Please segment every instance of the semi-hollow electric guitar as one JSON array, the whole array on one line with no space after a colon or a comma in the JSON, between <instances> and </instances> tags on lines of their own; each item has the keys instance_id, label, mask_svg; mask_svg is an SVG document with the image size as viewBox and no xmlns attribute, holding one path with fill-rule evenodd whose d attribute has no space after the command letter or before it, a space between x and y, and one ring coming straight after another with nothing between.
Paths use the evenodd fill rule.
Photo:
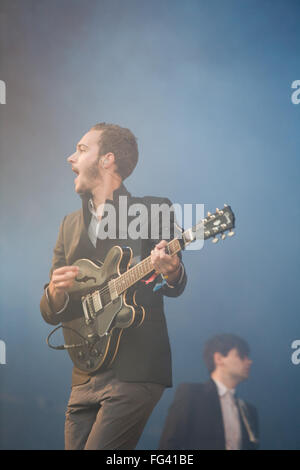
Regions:
<instances>
[{"instance_id":1,"label":"semi-hollow electric guitar","mask_svg":"<svg viewBox=\"0 0 300 470\"><path fill-rule=\"evenodd\" d=\"M132 253L131 248L126 247L114 246L108 253L102 266L100 266L87 259L79 259L73 264L79 267L79 272L69 293L75 298L82 302L83 315L61 324L66 344L54 349L67 349L70 356L75 366L84 372L93 372L97 370L104 369L113 362L118 351L119 344L123 330L130 327L139 327L143 322L146 313L142 305L136 305L136 283L154 271L150 256L130 268ZM205 240L213 237L213 243L218 241L217 234L221 234L222 239L226 238L225 231L230 230L228 236L232 235L235 222L235 218L230 206L225 205L222 210L217 209L214 214L208 213L207 217L201 221L194 227L183 232L181 238L176 238L170 241L166 247L166 253L174 255L195 240L199 239L199 231ZM57 328L48 336L47 342L51 348L48 340Z\"/></svg>"}]
</instances>

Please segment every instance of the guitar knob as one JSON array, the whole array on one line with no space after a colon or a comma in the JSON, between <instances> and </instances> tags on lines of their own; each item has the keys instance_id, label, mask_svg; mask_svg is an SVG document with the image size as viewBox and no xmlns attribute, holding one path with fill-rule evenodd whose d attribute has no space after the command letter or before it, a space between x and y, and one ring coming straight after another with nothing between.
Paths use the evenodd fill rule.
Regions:
<instances>
[{"instance_id":1,"label":"guitar knob","mask_svg":"<svg viewBox=\"0 0 300 470\"><path fill-rule=\"evenodd\" d=\"M236 233L234 231L230 231L228 234L229 237L231 237Z\"/></svg>"},{"instance_id":2,"label":"guitar knob","mask_svg":"<svg viewBox=\"0 0 300 470\"><path fill-rule=\"evenodd\" d=\"M90 333L92 334L88 334L88 337L90 342L94 342L95 343L99 337L96 333Z\"/></svg>"},{"instance_id":3,"label":"guitar knob","mask_svg":"<svg viewBox=\"0 0 300 470\"><path fill-rule=\"evenodd\" d=\"M100 351L96 348L95 348L91 351L91 355L95 357L100 355Z\"/></svg>"},{"instance_id":4,"label":"guitar knob","mask_svg":"<svg viewBox=\"0 0 300 470\"><path fill-rule=\"evenodd\" d=\"M221 238L223 241L226 237L226 235L224 232L221 236Z\"/></svg>"},{"instance_id":5,"label":"guitar knob","mask_svg":"<svg viewBox=\"0 0 300 470\"><path fill-rule=\"evenodd\" d=\"M219 240L217 237L215 237L212 239L212 243L216 244Z\"/></svg>"}]
</instances>

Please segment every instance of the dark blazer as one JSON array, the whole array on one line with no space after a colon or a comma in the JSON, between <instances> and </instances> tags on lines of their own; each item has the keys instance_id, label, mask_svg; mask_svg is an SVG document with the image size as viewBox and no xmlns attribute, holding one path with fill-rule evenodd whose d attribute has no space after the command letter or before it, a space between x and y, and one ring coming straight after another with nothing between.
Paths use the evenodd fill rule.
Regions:
<instances>
[{"instance_id":1,"label":"dark blazer","mask_svg":"<svg viewBox=\"0 0 300 470\"><path fill-rule=\"evenodd\" d=\"M176 297L182 293L186 284L185 269L182 281L172 289L166 285L154 292L152 285L139 284L135 302L144 305L146 312L146 316L142 325L137 328L128 328L123 331L117 356L111 367L119 379L124 381L157 383L167 386L172 386L171 355L163 304L163 296ZM87 208L87 199L83 199L83 208L66 216L61 224L57 241L54 252L50 274L50 279L54 269L66 265L72 265L77 259L84 258L103 261L110 248L116 245L122 246L129 245L133 250L133 257L143 259L149 255L151 250L162 236L162 226L159 227L158 239L141 239L137 240L111 239L100 240L95 249L89 238L87 230L91 216ZM60 314L53 312L44 291L40 305L41 312L44 319L48 324L57 325L62 321L66 321L74 316L83 314L81 303L73 300L71 296L67 308ZM148 209L149 218L148 223L149 236L151 232L150 205L154 203L172 205L168 199L151 197L135 198L122 186L115 192L112 203L116 209L118 221L119 196L127 196L128 207L134 204L144 204ZM72 377L72 385L83 383L89 381L89 375L74 367ZM174 232L174 220L170 220L173 234Z\"/></svg>"},{"instance_id":2,"label":"dark blazer","mask_svg":"<svg viewBox=\"0 0 300 470\"><path fill-rule=\"evenodd\" d=\"M225 450L225 435L220 401L216 385L212 379L205 383L184 383L179 385L176 391L175 397L169 411L161 437L159 445L159 449L166 450L193 450ZM246 406L248 420L255 437L258 437L258 418L256 409L251 405L247 403ZM242 449L256 449L258 444L254 445L250 442L246 428L240 415L242 434Z\"/></svg>"}]
</instances>

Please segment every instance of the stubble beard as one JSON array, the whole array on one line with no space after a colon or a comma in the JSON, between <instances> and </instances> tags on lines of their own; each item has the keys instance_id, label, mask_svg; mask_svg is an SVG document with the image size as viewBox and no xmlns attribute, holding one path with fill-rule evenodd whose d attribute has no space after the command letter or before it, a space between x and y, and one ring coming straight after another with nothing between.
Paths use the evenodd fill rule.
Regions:
<instances>
[{"instance_id":1,"label":"stubble beard","mask_svg":"<svg viewBox=\"0 0 300 470\"><path fill-rule=\"evenodd\" d=\"M99 158L98 161L94 163L89 167L85 169L84 176L85 178L88 182L90 187L85 189L79 190L78 193L81 197L87 196L91 196L92 192L92 187L93 183L97 180L100 184L103 180L102 176L99 170Z\"/></svg>"}]
</instances>

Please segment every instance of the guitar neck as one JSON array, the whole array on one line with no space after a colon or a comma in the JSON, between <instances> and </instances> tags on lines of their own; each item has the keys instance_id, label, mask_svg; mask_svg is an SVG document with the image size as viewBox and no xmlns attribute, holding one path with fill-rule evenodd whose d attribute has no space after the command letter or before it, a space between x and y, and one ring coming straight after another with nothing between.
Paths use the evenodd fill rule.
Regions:
<instances>
[{"instance_id":1,"label":"guitar neck","mask_svg":"<svg viewBox=\"0 0 300 470\"><path fill-rule=\"evenodd\" d=\"M114 283L114 288L119 296L123 292L143 278L154 270L153 265L151 261L151 256L149 256L142 261L128 270L117 278L109 282ZM171 256L175 255L177 252L181 251L181 245L179 239L172 239L168 244L166 248L168 252Z\"/></svg>"}]
</instances>

